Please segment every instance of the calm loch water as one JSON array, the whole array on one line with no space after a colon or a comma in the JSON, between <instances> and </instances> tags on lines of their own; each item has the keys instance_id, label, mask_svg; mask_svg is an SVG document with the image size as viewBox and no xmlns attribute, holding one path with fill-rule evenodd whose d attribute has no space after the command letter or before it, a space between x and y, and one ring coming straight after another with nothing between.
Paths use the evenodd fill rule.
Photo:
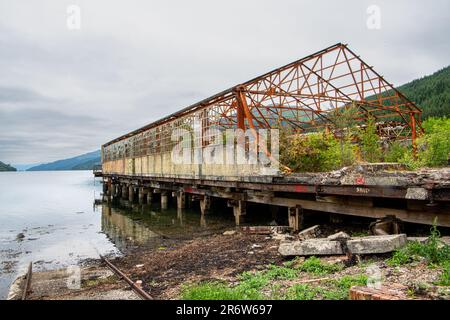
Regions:
<instances>
[{"instance_id":1,"label":"calm loch water","mask_svg":"<svg viewBox=\"0 0 450 320\"><path fill-rule=\"evenodd\" d=\"M98 254L119 255L131 247L142 246L160 246L163 239L182 239L198 234L217 231L234 225L234 220L231 214L210 214L203 220L196 209L178 211L172 207L167 210L161 211L157 203L150 206L130 205L126 202L116 203L112 206L106 204L94 205L95 199L99 199L102 188L100 179L94 179L91 171L54 171L52 172L12 172L0 173L0 299L6 298L10 284L18 274L24 273L29 262L33 260L33 269L38 270L58 268L76 264L85 259L98 258Z\"/></svg>"}]
</instances>

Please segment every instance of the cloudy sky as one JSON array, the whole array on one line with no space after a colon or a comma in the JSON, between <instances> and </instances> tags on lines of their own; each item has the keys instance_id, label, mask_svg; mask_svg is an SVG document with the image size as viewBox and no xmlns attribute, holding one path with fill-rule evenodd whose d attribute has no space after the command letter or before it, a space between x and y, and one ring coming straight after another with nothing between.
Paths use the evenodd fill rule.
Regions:
<instances>
[{"instance_id":1,"label":"cloudy sky","mask_svg":"<svg viewBox=\"0 0 450 320\"><path fill-rule=\"evenodd\" d=\"M16 164L21 163L47 162L95 150L104 142L229 87L338 42L345 43L391 82L398 85L431 73L449 64L449 1L380 1L374 0L322 1L204 0L151 1L49 0L0 0L0 161ZM369 29L367 7L377 5L380 9L380 29ZM80 7L80 29L74 29L73 11L66 12L70 4Z\"/></svg>"}]
</instances>

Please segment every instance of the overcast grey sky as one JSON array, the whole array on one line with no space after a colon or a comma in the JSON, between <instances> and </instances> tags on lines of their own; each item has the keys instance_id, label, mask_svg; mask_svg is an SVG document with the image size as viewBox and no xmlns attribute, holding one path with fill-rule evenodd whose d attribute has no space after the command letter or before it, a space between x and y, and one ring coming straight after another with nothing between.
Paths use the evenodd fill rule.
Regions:
<instances>
[{"instance_id":1,"label":"overcast grey sky","mask_svg":"<svg viewBox=\"0 0 450 320\"><path fill-rule=\"evenodd\" d=\"M399 85L449 65L449 21L450 1L375 1L350 0L346 1L300 1L190 0L166 1L34 0L0 0L0 161L14 164L52 161L98 149L102 143L224 89L338 42L346 43L390 82ZM81 30L72 30L67 27L67 7L74 4L81 8ZM366 11L370 5L378 5L381 11L381 29L368 29L366 22L369 16Z\"/></svg>"}]
</instances>

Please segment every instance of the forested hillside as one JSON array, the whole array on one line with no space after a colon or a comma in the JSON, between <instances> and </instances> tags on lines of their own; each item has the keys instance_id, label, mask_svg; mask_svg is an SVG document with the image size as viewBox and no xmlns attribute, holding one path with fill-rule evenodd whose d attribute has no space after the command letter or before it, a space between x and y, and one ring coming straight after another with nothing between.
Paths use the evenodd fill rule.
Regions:
<instances>
[{"instance_id":1,"label":"forested hillside","mask_svg":"<svg viewBox=\"0 0 450 320\"><path fill-rule=\"evenodd\" d=\"M422 119L425 119L432 116L437 117L450 116L450 66L438 71L431 75L418 79L412 81L397 88L399 90L412 101L413 101L423 110Z\"/></svg>"},{"instance_id":2,"label":"forested hillside","mask_svg":"<svg viewBox=\"0 0 450 320\"><path fill-rule=\"evenodd\" d=\"M51 170L49 171L58 170L92 170L94 166L101 163L100 154L100 150L88 153L75 157L67 159L60 160L53 162L39 165L31 168L26 171L46 171Z\"/></svg>"}]
</instances>

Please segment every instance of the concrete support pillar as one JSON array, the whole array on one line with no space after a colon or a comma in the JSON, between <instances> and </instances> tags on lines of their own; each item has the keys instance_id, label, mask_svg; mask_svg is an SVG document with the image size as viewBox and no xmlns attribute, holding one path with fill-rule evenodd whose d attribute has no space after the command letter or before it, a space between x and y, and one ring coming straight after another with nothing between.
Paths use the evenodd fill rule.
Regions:
<instances>
[{"instance_id":1,"label":"concrete support pillar","mask_svg":"<svg viewBox=\"0 0 450 320\"><path fill-rule=\"evenodd\" d=\"M238 200L234 203L233 204L233 213L235 218L235 222L236 226L239 226L244 220L246 213L246 202L242 200Z\"/></svg>"},{"instance_id":2,"label":"concrete support pillar","mask_svg":"<svg viewBox=\"0 0 450 320\"><path fill-rule=\"evenodd\" d=\"M183 226L184 225L183 216L183 210L179 208L177 210L177 219L179 220L180 226Z\"/></svg>"},{"instance_id":3,"label":"concrete support pillar","mask_svg":"<svg viewBox=\"0 0 450 320\"><path fill-rule=\"evenodd\" d=\"M202 214L201 216L200 214L200 226L203 227L207 227L206 215Z\"/></svg>"},{"instance_id":4,"label":"concrete support pillar","mask_svg":"<svg viewBox=\"0 0 450 320\"><path fill-rule=\"evenodd\" d=\"M109 216L111 215L111 206L108 204L104 204L102 207L102 209L103 213Z\"/></svg>"},{"instance_id":5,"label":"concrete support pillar","mask_svg":"<svg viewBox=\"0 0 450 320\"><path fill-rule=\"evenodd\" d=\"M111 195L114 199L116 196L117 190L117 186L116 184L112 184L111 187Z\"/></svg>"},{"instance_id":6,"label":"concrete support pillar","mask_svg":"<svg viewBox=\"0 0 450 320\"><path fill-rule=\"evenodd\" d=\"M150 205L152 204L153 196L152 190L151 189L149 190L148 191L146 195L147 199L147 204Z\"/></svg>"},{"instance_id":7,"label":"concrete support pillar","mask_svg":"<svg viewBox=\"0 0 450 320\"><path fill-rule=\"evenodd\" d=\"M272 220L275 221L277 220L278 215L280 207L279 206L271 205L269 206Z\"/></svg>"},{"instance_id":8,"label":"concrete support pillar","mask_svg":"<svg viewBox=\"0 0 450 320\"><path fill-rule=\"evenodd\" d=\"M182 191L178 191L176 195L177 199L177 207L178 209L182 209L186 208L186 194Z\"/></svg>"},{"instance_id":9,"label":"concrete support pillar","mask_svg":"<svg viewBox=\"0 0 450 320\"><path fill-rule=\"evenodd\" d=\"M206 195L202 198L204 199L200 199L200 207L201 215L204 215L209 213L209 211L211 204L211 197Z\"/></svg>"},{"instance_id":10,"label":"concrete support pillar","mask_svg":"<svg viewBox=\"0 0 450 320\"><path fill-rule=\"evenodd\" d=\"M108 179L107 184L107 196L109 197L111 196L112 188L112 184L111 180Z\"/></svg>"},{"instance_id":11,"label":"concrete support pillar","mask_svg":"<svg viewBox=\"0 0 450 320\"><path fill-rule=\"evenodd\" d=\"M161 192L161 209L165 210L166 209L168 208L168 193L166 191L162 191L164 192Z\"/></svg>"},{"instance_id":12,"label":"concrete support pillar","mask_svg":"<svg viewBox=\"0 0 450 320\"><path fill-rule=\"evenodd\" d=\"M192 201L193 203L192 195L190 194L186 194L186 208L192 208Z\"/></svg>"},{"instance_id":13,"label":"concrete support pillar","mask_svg":"<svg viewBox=\"0 0 450 320\"><path fill-rule=\"evenodd\" d=\"M122 186L121 190L122 188L121 195L123 200L127 200L128 198L128 187L126 185L122 185Z\"/></svg>"},{"instance_id":14,"label":"concrete support pillar","mask_svg":"<svg viewBox=\"0 0 450 320\"><path fill-rule=\"evenodd\" d=\"M289 226L295 233L303 228L303 219L304 221L303 211L302 207L298 206L296 207L289 207L288 210L288 216Z\"/></svg>"},{"instance_id":15,"label":"concrete support pillar","mask_svg":"<svg viewBox=\"0 0 450 320\"><path fill-rule=\"evenodd\" d=\"M343 223L343 219L341 215L332 213L330 213L329 220L331 224L339 224Z\"/></svg>"},{"instance_id":16,"label":"concrete support pillar","mask_svg":"<svg viewBox=\"0 0 450 320\"><path fill-rule=\"evenodd\" d=\"M138 200L138 201L140 205L144 204L145 200L146 200L145 195L145 191L143 187L139 187Z\"/></svg>"},{"instance_id":17,"label":"concrete support pillar","mask_svg":"<svg viewBox=\"0 0 450 320\"><path fill-rule=\"evenodd\" d=\"M131 201L131 204L134 200L134 188L131 184L128 189L128 199L130 203Z\"/></svg>"}]
</instances>

